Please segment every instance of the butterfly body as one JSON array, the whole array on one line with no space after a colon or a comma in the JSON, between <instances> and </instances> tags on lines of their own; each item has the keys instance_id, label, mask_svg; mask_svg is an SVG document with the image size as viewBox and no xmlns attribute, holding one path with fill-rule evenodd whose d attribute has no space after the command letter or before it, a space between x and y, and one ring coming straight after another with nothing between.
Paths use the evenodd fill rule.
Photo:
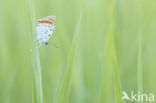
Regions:
<instances>
[{"instance_id":1,"label":"butterfly body","mask_svg":"<svg viewBox=\"0 0 156 103\"><path fill-rule=\"evenodd\" d=\"M55 30L56 17L54 16L49 16L40 20L38 20L37 25L37 40L39 41L40 45L47 45L48 43L49 38L51 37Z\"/></svg>"}]
</instances>

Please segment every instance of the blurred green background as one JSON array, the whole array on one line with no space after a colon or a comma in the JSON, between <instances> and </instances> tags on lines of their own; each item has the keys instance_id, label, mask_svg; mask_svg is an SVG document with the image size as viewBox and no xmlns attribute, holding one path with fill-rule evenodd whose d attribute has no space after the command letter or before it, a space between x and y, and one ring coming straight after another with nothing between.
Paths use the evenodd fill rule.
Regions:
<instances>
[{"instance_id":1,"label":"blurred green background","mask_svg":"<svg viewBox=\"0 0 156 103\"><path fill-rule=\"evenodd\" d=\"M34 0L33 8L35 9L35 16L37 20L51 15L56 15L56 30L53 37L49 41L49 45L39 48L40 54L40 59L42 70L43 98L44 103L56 103L58 100L59 90L64 79L67 68L68 60L69 57L75 30L79 20L82 9L83 13L78 33L78 40L76 43L77 46L74 55L72 79L68 100L69 103L118 103L115 98L121 93L115 95L115 90L114 88L120 84L121 88L128 93L132 91L138 92L140 89L144 93L151 93L156 94L156 81L155 83L156 75L156 21L156 0L115 0L114 12L111 12L112 0ZM33 101L32 88L33 81L32 80L33 73L32 50L32 40L30 32L29 12L27 2L26 0L0 0L0 103L30 103ZM59 48L55 48L51 43L56 43ZM116 52L116 56L112 56L112 52ZM116 58L116 62L114 63L112 58ZM111 48L113 43L115 50ZM115 73L115 65L117 70ZM118 72L118 76L114 75ZM117 82L114 81L118 78ZM125 103L129 103L126 100Z\"/></svg>"}]
</instances>

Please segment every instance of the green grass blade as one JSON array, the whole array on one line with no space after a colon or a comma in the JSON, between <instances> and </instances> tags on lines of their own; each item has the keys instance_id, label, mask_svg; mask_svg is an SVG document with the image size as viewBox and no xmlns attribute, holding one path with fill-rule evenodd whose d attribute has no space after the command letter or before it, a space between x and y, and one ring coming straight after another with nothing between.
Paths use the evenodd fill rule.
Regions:
<instances>
[{"instance_id":1,"label":"green grass blade","mask_svg":"<svg viewBox=\"0 0 156 103\"><path fill-rule=\"evenodd\" d=\"M143 92L143 85L142 87L143 83L143 79L142 81L143 78L142 73L143 72L142 69L142 33L141 26L142 28L141 24L142 26L141 22L142 18L141 20L141 0L137 0L138 4L138 48L137 63L137 75L138 85L137 83L138 87L138 92L144 93ZM144 103L140 101L140 102L137 103Z\"/></svg>"},{"instance_id":2,"label":"green grass blade","mask_svg":"<svg viewBox=\"0 0 156 103\"><path fill-rule=\"evenodd\" d=\"M111 19L112 23L112 35L111 33L112 37L111 35L112 45L112 51L113 55L112 60L113 58L113 66L114 64L113 68L115 69L113 69L114 73L115 89L115 99L116 103L123 103L122 96L122 91L120 81L119 70L118 66L118 62L116 50L114 36L115 32L113 31L115 31L114 16L115 1L116 0L113 0L111 10L111 15L112 21Z\"/></svg>"},{"instance_id":3,"label":"green grass blade","mask_svg":"<svg viewBox=\"0 0 156 103\"><path fill-rule=\"evenodd\" d=\"M104 72L104 77L102 78L105 78L102 84L104 89L102 89L101 100L101 102L111 103L113 99L112 90L112 85L114 88L115 86L115 102L118 103L123 103L122 98L121 100L122 96L122 92L120 84L119 72L118 67L118 62L116 52L114 38L115 25L114 22L114 12L115 4L115 0L112 0L112 2L110 8L110 16L108 32L106 39L106 64ZM112 78L113 80L112 75L113 75L112 70L114 73L114 77L115 81L114 86L113 86L112 81L113 83ZM112 61L113 59L113 63L112 65ZM105 97L105 98L102 97L106 96ZM111 69L113 68L113 70ZM113 64L113 67L112 66ZM106 93L108 94L105 94Z\"/></svg>"},{"instance_id":4,"label":"green grass blade","mask_svg":"<svg viewBox=\"0 0 156 103\"><path fill-rule=\"evenodd\" d=\"M70 90L72 80L72 76L74 68L73 69L74 61L74 60L76 49L78 38L78 31L80 27L81 20L83 15L83 11L82 9L81 14L79 20L77 24L76 29L74 35L73 41L72 42L72 46L69 53L67 68L65 76L60 90L58 99L58 103L68 103L68 98Z\"/></svg>"},{"instance_id":5,"label":"green grass blade","mask_svg":"<svg viewBox=\"0 0 156 103\"><path fill-rule=\"evenodd\" d=\"M36 32L36 22L35 15L34 11L33 2L29 0L27 0L28 8L29 11L28 12L30 20L31 38L32 36L32 45L33 61L33 103L43 103L43 99L42 86L42 80L41 71L40 60L39 53L39 49L36 42L37 33Z\"/></svg>"},{"instance_id":6,"label":"green grass blade","mask_svg":"<svg viewBox=\"0 0 156 103\"><path fill-rule=\"evenodd\" d=\"M102 72L101 76L102 75L101 79L102 78L101 84L100 101L98 102L103 103L111 103L113 102L113 98L111 97L113 97L112 84L113 86L112 81L113 83L112 78L113 80L112 75L112 38L114 31L113 31L114 15L114 0L113 0L111 5L110 8L110 16L108 31L106 32L108 32L106 36L105 51L105 59L106 63L103 71Z\"/></svg>"},{"instance_id":7,"label":"green grass blade","mask_svg":"<svg viewBox=\"0 0 156 103\"><path fill-rule=\"evenodd\" d=\"M115 80L114 78L115 82L115 95L116 103L123 103L122 96L122 91L120 81L119 70L118 65L118 61L116 51L114 40L114 36L113 38L113 42L112 40L113 44L113 54L114 68L113 66L114 70L114 76Z\"/></svg>"}]
</instances>

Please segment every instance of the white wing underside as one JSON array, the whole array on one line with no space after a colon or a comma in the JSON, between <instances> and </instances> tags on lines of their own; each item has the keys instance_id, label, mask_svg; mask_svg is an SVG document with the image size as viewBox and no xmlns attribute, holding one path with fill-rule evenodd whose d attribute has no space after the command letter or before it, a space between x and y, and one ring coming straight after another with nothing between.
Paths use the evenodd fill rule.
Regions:
<instances>
[{"instance_id":1,"label":"white wing underside","mask_svg":"<svg viewBox=\"0 0 156 103\"><path fill-rule=\"evenodd\" d=\"M38 40L40 44L42 44L46 45L46 43L47 43L49 39L52 35L55 30L55 23L51 24L45 23L38 23L37 26L37 40ZM38 21L40 21L44 20L49 21L49 18L54 18L52 19L56 20L55 17L56 16L50 16L45 18L44 18L40 20Z\"/></svg>"},{"instance_id":2,"label":"white wing underside","mask_svg":"<svg viewBox=\"0 0 156 103\"><path fill-rule=\"evenodd\" d=\"M46 44L44 43L48 42L49 39L52 35L55 29L54 26L53 26L49 24L38 24L37 31L38 35L37 36L39 37L37 37L41 45L42 44Z\"/></svg>"}]
</instances>

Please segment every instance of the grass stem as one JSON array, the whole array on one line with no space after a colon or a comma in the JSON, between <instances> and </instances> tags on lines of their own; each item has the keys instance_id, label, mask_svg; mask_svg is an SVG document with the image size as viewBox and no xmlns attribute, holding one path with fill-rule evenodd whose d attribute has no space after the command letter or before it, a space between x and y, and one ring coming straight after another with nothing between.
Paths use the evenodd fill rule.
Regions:
<instances>
[{"instance_id":1,"label":"grass stem","mask_svg":"<svg viewBox=\"0 0 156 103\"><path fill-rule=\"evenodd\" d=\"M28 12L30 20L30 27L31 31L32 43L33 63L33 103L43 103L43 97L42 82L41 67L40 63L39 50L38 46L36 42L37 41L36 38L37 38L36 25L35 13L34 10L33 1L29 0L27 0L28 8L29 11Z\"/></svg>"}]
</instances>

